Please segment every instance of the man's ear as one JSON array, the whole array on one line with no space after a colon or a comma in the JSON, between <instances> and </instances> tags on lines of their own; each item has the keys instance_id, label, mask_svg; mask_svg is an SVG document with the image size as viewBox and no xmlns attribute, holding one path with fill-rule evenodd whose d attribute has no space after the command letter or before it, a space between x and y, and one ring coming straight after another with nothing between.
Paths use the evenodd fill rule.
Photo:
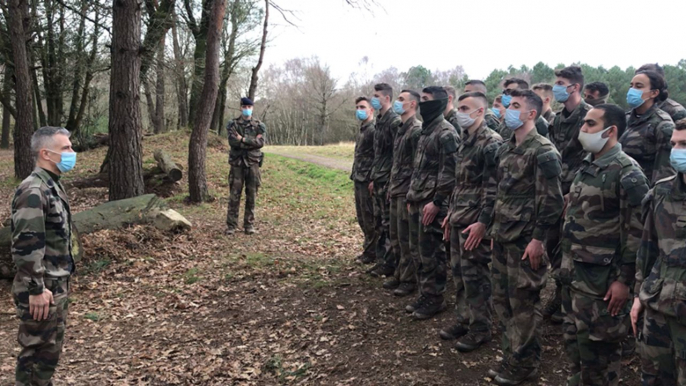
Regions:
<instances>
[{"instance_id":1,"label":"man's ear","mask_svg":"<svg viewBox=\"0 0 686 386\"><path fill-rule=\"evenodd\" d=\"M618 130L617 126L615 125L613 125L608 128L610 129L605 132L606 135L603 136L603 138L609 138L611 134L609 133L615 132L613 133L618 134L617 130Z\"/></svg>"}]
</instances>

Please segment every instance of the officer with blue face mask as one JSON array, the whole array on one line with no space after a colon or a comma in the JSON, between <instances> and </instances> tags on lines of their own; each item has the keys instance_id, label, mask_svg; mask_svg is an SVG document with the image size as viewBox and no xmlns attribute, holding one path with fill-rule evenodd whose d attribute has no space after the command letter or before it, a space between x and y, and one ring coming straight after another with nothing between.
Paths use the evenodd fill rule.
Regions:
<instances>
[{"instance_id":1,"label":"officer with blue face mask","mask_svg":"<svg viewBox=\"0 0 686 386\"><path fill-rule=\"evenodd\" d=\"M511 102L512 96L511 94L516 90L529 90L529 84L525 80L518 78L509 78L504 81L504 88L501 97L501 104L507 109ZM547 137L549 122L544 119L541 115L543 113L539 112L535 120L535 126L538 133L543 136ZM505 141L509 140L513 134L513 130L508 127L503 120L499 127L494 131L498 132Z\"/></svg>"},{"instance_id":2,"label":"officer with blue face mask","mask_svg":"<svg viewBox=\"0 0 686 386\"><path fill-rule=\"evenodd\" d=\"M660 103L666 100L668 96L665 79L655 71L643 71L636 74L632 80L626 97L627 103L631 108L627 118L628 126L626 132L621 136L620 141L625 152L633 158L638 161L652 185L659 180L674 174L674 170L670 163L670 153L671 149L670 140L674 127L674 123L669 115L658 107Z\"/></svg>"}]
</instances>

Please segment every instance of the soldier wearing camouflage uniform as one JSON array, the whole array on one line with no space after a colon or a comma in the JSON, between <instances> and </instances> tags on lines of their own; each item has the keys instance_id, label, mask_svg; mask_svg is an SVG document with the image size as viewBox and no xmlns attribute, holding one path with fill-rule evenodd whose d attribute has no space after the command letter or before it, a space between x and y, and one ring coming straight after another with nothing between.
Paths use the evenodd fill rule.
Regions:
<instances>
[{"instance_id":1,"label":"soldier wearing camouflage uniform","mask_svg":"<svg viewBox=\"0 0 686 386\"><path fill-rule=\"evenodd\" d=\"M517 78L511 78L506 80L505 79L503 92L501 99L502 105L507 109L509 106L511 98L511 93L515 90L529 90L529 84L525 80ZM548 132L549 122L543 118L539 112L539 116L536 118L535 125L538 133L544 137L548 137ZM513 130L509 128L503 120L495 131L500 134L504 141L509 141L513 134Z\"/></svg>"},{"instance_id":2,"label":"soldier wearing camouflage uniform","mask_svg":"<svg viewBox=\"0 0 686 386\"><path fill-rule=\"evenodd\" d=\"M668 114L671 118L673 122L686 118L686 108L677 102L670 98L666 98L665 100L657 104L660 109ZM638 68L635 73L636 74L643 71L655 71L664 78L665 76L663 68L656 63L652 64L646 64ZM664 87L667 89L668 84Z\"/></svg>"},{"instance_id":3,"label":"soldier wearing camouflage uniform","mask_svg":"<svg viewBox=\"0 0 686 386\"><path fill-rule=\"evenodd\" d=\"M543 112L541 115L548 123L552 124L554 120L556 115L553 111L550 105L554 97L552 92L553 86L549 84L545 83L540 83L533 85L532 90L542 99L543 103Z\"/></svg>"},{"instance_id":4,"label":"soldier wearing camouflage uniform","mask_svg":"<svg viewBox=\"0 0 686 386\"><path fill-rule=\"evenodd\" d=\"M377 264L368 271L372 276L392 276L395 271L396 258L392 249L389 236L390 218L390 201L388 195L389 180L393 163L393 146L401 119L392 109L393 91L391 86L384 83L374 85L374 95L371 101L372 106L378 113L374 135L374 161L372 171L372 183L370 183L370 189L373 193L376 223L377 241L376 254Z\"/></svg>"},{"instance_id":5,"label":"soldier wearing camouflage uniform","mask_svg":"<svg viewBox=\"0 0 686 386\"><path fill-rule=\"evenodd\" d=\"M415 155L419 138L421 134L421 123L416 117L417 108L420 101L420 96L417 92L403 89L393 105L394 112L400 115L402 123L399 127L394 143L393 154L393 166L391 172L389 192L390 200L390 236L391 244L396 260L395 274L384 283L384 289L394 289L395 296L406 296L414 292L416 285L416 272L415 261L417 252L416 248L411 248L410 241L409 214L407 206L406 196L409 189Z\"/></svg>"},{"instance_id":6,"label":"soldier wearing camouflage uniform","mask_svg":"<svg viewBox=\"0 0 686 386\"><path fill-rule=\"evenodd\" d=\"M459 125L457 118L457 110L454 106L454 103L457 98L456 89L451 86L443 86L444 90L448 93L448 103L445 110L443 114L446 121L448 121L454 128L456 132L458 141L461 139L463 129Z\"/></svg>"},{"instance_id":7,"label":"soldier wearing camouflage uniform","mask_svg":"<svg viewBox=\"0 0 686 386\"><path fill-rule=\"evenodd\" d=\"M229 162L231 166L229 178L230 195L226 222L227 226L226 235L234 234L237 224L241 195L244 185L246 194L244 220L244 230L246 234L255 234L254 223L255 218L254 213L255 200L261 183L260 167L263 155L260 149L264 146L266 130L265 124L252 117L253 103L249 98L241 98L241 117L231 120L227 126L228 137L230 146Z\"/></svg>"},{"instance_id":8,"label":"soldier wearing camouflage uniform","mask_svg":"<svg viewBox=\"0 0 686 386\"><path fill-rule=\"evenodd\" d=\"M640 247L637 255L635 292L641 295L634 302L631 312L631 317L634 333L639 335L643 386L673 385L686 385L686 225L686 120L679 120L672 136L671 162L678 174L658 181L643 201L644 225ZM637 332L639 316L643 310L643 329Z\"/></svg>"},{"instance_id":9,"label":"soldier wearing camouflage uniform","mask_svg":"<svg viewBox=\"0 0 686 386\"><path fill-rule=\"evenodd\" d=\"M484 82L480 80L470 80L465 83L464 92L465 93L479 92L487 96L487 90L486 86ZM496 131L500 124L499 118L495 115L491 109L486 109L484 119L488 128L494 131Z\"/></svg>"},{"instance_id":10,"label":"soldier wearing camouflage uniform","mask_svg":"<svg viewBox=\"0 0 686 386\"><path fill-rule=\"evenodd\" d=\"M75 268L72 249L72 219L67 195L60 181L60 176L74 167L76 156L72 149L68 131L62 128L42 127L32 135L31 146L36 162L36 170L17 187L12 204L11 230L12 234L12 257L18 269L12 287L13 296L19 320L18 342L21 350L17 358L16 375L16 385L52 385L52 377L58 364L63 345L68 311L69 279Z\"/></svg>"},{"instance_id":11,"label":"soldier wearing camouflage uniform","mask_svg":"<svg viewBox=\"0 0 686 386\"><path fill-rule=\"evenodd\" d=\"M561 186L563 195L567 195L570 191L570 187L587 154L579 140L579 133L587 113L592 107L584 102L581 95L584 84L584 77L579 66L571 66L555 71L556 81L552 89L554 98L565 107L558 113L549 128L549 139L556 147L561 156L562 163ZM561 323L563 318L561 307L563 289L558 277L562 256L559 246L561 233L562 219L560 218L555 226L550 229L546 237L546 248L551 266L551 275L554 279L556 287L554 296L544 307L543 316L555 323Z\"/></svg>"},{"instance_id":12,"label":"soldier wearing camouflage uniform","mask_svg":"<svg viewBox=\"0 0 686 386\"><path fill-rule=\"evenodd\" d=\"M370 264L376 262L376 249L378 237L376 230L376 224L374 214L374 202L369 187L372 180L372 168L374 161L374 138L375 126L374 111L369 100L365 97L358 97L356 101L356 117L361 123L356 139L352 172L350 177L354 182L354 188L356 211L358 223L364 235L363 252L357 258L362 264Z\"/></svg>"},{"instance_id":13,"label":"soldier wearing camouflage uniform","mask_svg":"<svg viewBox=\"0 0 686 386\"><path fill-rule=\"evenodd\" d=\"M637 163L623 152L617 139L626 128L625 112L617 106L604 104L591 109L586 115L578 137L584 149L590 153L583 161L571 186L564 222L562 247L563 259L559 277L565 286L564 317L564 332L565 348L571 363L571 376L568 380L567 385L617 386L619 382L623 342L629 330L629 310L631 305L627 300L634 280L636 256L642 231L640 204L649 189L647 180Z\"/></svg>"},{"instance_id":14,"label":"soldier wearing camouflage uniform","mask_svg":"<svg viewBox=\"0 0 686 386\"><path fill-rule=\"evenodd\" d=\"M472 351L491 340L491 286L489 265L491 260L490 238L485 237L486 228L491 222L497 184L495 177L495 155L503 139L496 133L487 127L484 114L488 107L488 101L482 92L470 92L459 96L458 113L461 127L465 129L462 143L458 151L455 187L452 194L448 214L443 222L444 239L451 239L451 251L450 262L453 269L457 268L461 275L455 275L457 323L449 328L440 332L441 339L458 339L456 346L459 351L466 352Z\"/></svg>"},{"instance_id":15,"label":"soldier wearing camouflage uniform","mask_svg":"<svg viewBox=\"0 0 686 386\"><path fill-rule=\"evenodd\" d=\"M667 113L659 109L658 105L667 98L666 84L664 80L658 73L651 71L644 71L635 75L631 83L631 88L627 94L627 101L632 109L628 114L628 126L626 131L620 139L624 151L638 162L652 185L659 180L674 174L674 170L669 161L671 147L670 140L674 127L674 123Z\"/></svg>"},{"instance_id":16,"label":"soldier wearing camouflage uniform","mask_svg":"<svg viewBox=\"0 0 686 386\"><path fill-rule=\"evenodd\" d=\"M502 344L503 358L498 367L489 371L489 375L500 385L516 385L536 375L540 361L541 350L538 333L542 318L540 304L540 291L544 287L548 263L543 244L547 232L557 221L562 212L563 202L560 185L561 165L560 156L552 143L535 130L535 121L542 107L542 100L531 90L514 90L505 119L509 128L515 132L512 138L501 146L497 154L497 192L492 224L490 234L494 240L492 270L494 308L498 316L502 333Z\"/></svg>"},{"instance_id":17,"label":"soldier wearing camouflage uniform","mask_svg":"<svg viewBox=\"0 0 686 386\"><path fill-rule=\"evenodd\" d=\"M584 86L584 101L591 106L595 106L607 103L607 99L609 95L609 89L605 83L599 82L592 82Z\"/></svg>"},{"instance_id":18,"label":"soldier wearing camouflage uniform","mask_svg":"<svg viewBox=\"0 0 686 386\"><path fill-rule=\"evenodd\" d=\"M426 319L446 309L446 304L443 296L447 279L445 246L442 240L443 233L440 227L448 211L448 200L452 192L455 181L456 155L458 144L454 127L442 117L448 102L448 94L442 87L432 86L424 89L421 94L420 111L423 120L421 134L414 160L414 166L407 198L409 205L411 243L418 249L418 259L415 263L416 267L420 296L416 301L406 307L406 311L412 314L415 319Z\"/></svg>"}]
</instances>

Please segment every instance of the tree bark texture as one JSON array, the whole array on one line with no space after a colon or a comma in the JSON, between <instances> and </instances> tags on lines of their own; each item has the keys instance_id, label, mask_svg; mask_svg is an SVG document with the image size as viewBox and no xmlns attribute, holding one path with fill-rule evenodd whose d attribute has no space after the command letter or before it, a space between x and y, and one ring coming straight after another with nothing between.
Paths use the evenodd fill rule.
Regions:
<instances>
[{"instance_id":1,"label":"tree bark texture","mask_svg":"<svg viewBox=\"0 0 686 386\"><path fill-rule=\"evenodd\" d=\"M196 203L205 201L210 198L208 193L205 168L208 129L211 123L219 86L219 54L220 42L226 5L225 0L213 0L209 18L205 64L205 77L196 119L194 125L189 144L189 161L188 159L190 201Z\"/></svg>"},{"instance_id":2,"label":"tree bark texture","mask_svg":"<svg viewBox=\"0 0 686 386\"><path fill-rule=\"evenodd\" d=\"M33 90L30 74L27 47L28 36L26 32L29 24L28 9L28 4L26 0L11 0L8 4L8 28L13 52L16 93L16 107L17 113L14 134L14 146L15 178L22 180L32 172L34 165L34 158L31 152L30 143L34 128L34 110L32 94Z\"/></svg>"},{"instance_id":3,"label":"tree bark texture","mask_svg":"<svg viewBox=\"0 0 686 386\"><path fill-rule=\"evenodd\" d=\"M9 149L9 139L11 130L10 123L10 113L8 108L3 104L2 113L2 133L0 141L0 148L5 149ZM9 95L11 91L12 85L11 79L12 73L11 67L6 64L4 69L3 86L3 95Z\"/></svg>"},{"instance_id":4,"label":"tree bark texture","mask_svg":"<svg viewBox=\"0 0 686 386\"><path fill-rule=\"evenodd\" d=\"M195 20L192 10L191 0L184 0L184 5L187 14L188 26L192 33L196 43L193 55L194 61L194 65L192 81L190 93L189 114L189 122L195 124L200 97L202 91L206 64L205 59L209 49L207 45L208 31L210 20L211 7L214 2L213 0L202 0L202 13L200 23Z\"/></svg>"},{"instance_id":5,"label":"tree bark texture","mask_svg":"<svg viewBox=\"0 0 686 386\"><path fill-rule=\"evenodd\" d=\"M175 182L181 180L183 175L182 171L176 164L168 153L162 150L156 150L154 153L154 158L157 162L158 167L164 172L167 178L171 181Z\"/></svg>"},{"instance_id":6,"label":"tree bark texture","mask_svg":"<svg viewBox=\"0 0 686 386\"><path fill-rule=\"evenodd\" d=\"M113 201L138 196L144 193L142 157L142 143L140 101L140 74L141 58L140 54L141 42L141 10L138 0L113 0L112 57L110 89L109 128L110 137L109 160L108 170L109 176L109 200Z\"/></svg>"},{"instance_id":7,"label":"tree bark texture","mask_svg":"<svg viewBox=\"0 0 686 386\"><path fill-rule=\"evenodd\" d=\"M254 101L258 80L258 73L262 65L265 51L266 47L266 43L268 26L269 8L269 0L265 0L265 15L263 27L263 31L258 61L256 65L252 70L251 82L249 87L248 98Z\"/></svg>"},{"instance_id":8,"label":"tree bark texture","mask_svg":"<svg viewBox=\"0 0 686 386\"><path fill-rule=\"evenodd\" d=\"M165 40L165 34L161 39L160 45L158 48L158 53L156 69L156 100L155 113L157 126L155 126L155 134L166 132L165 111L164 107L165 95L165 74L164 70Z\"/></svg>"},{"instance_id":9,"label":"tree bark texture","mask_svg":"<svg viewBox=\"0 0 686 386\"><path fill-rule=\"evenodd\" d=\"M176 90L177 92L178 114L178 119L177 128L187 128L189 124L188 117L188 87L186 77L184 60L179 43L176 24L178 21L178 17L174 11L174 21L172 25L173 51L174 51L176 76L177 80Z\"/></svg>"}]
</instances>

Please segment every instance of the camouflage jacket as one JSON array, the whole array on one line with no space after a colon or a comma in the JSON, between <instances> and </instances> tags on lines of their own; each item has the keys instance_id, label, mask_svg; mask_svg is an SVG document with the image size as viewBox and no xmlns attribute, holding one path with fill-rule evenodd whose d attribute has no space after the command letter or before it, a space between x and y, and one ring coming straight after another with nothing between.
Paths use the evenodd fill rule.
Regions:
<instances>
[{"instance_id":1,"label":"camouflage jacket","mask_svg":"<svg viewBox=\"0 0 686 386\"><path fill-rule=\"evenodd\" d=\"M549 139L554 144L561 155L562 167L561 183L563 195L568 193L577 170L588 153L583 148L578 138L580 129L583 125L586 114L592 107L582 100L578 106L574 109L567 118L564 114L564 109L556 114L555 118L549 128Z\"/></svg>"},{"instance_id":2,"label":"camouflage jacket","mask_svg":"<svg viewBox=\"0 0 686 386\"><path fill-rule=\"evenodd\" d=\"M486 225L491 223L492 215L496 192L497 182L495 178L496 166L495 161L497 151L503 142L499 134L488 128L485 119L480 126L470 138L468 130L464 132L462 143L458 150L455 185L450 201L450 225L455 226L468 226L478 221Z\"/></svg>"},{"instance_id":3,"label":"camouflage jacket","mask_svg":"<svg viewBox=\"0 0 686 386\"><path fill-rule=\"evenodd\" d=\"M463 130L460 126L457 119L457 109L453 108L445 118L445 120L449 122L454 128L456 132L457 136L458 144L459 146L459 141L461 140L463 132Z\"/></svg>"},{"instance_id":4,"label":"camouflage jacket","mask_svg":"<svg viewBox=\"0 0 686 386\"><path fill-rule=\"evenodd\" d=\"M554 119L555 119L556 113L554 113L552 109L549 109L541 115L547 122L552 123L553 123Z\"/></svg>"},{"instance_id":5,"label":"camouflage jacket","mask_svg":"<svg viewBox=\"0 0 686 386\"><path fill-rule=\"evenodd\" d=\"M686 118L686 108L677 102L669 98L659 104L658 107L665 112L670 115L672 121L676 123L678 120Z\"/></svg>"},{"instance_id":6,"label":"camouflage jacket","mask_svg":"<svg viewBox=\"0 0 686 386\"><path fill-rule=\"evenodd\" d=\"M645 220L641 243L637 256L637 268L635 289L639 290L641 300L644 305L664 314L675 317L683 324L686 319L686 185L683 180L684 174L680 173L674 176L658 181L643 202Z\"/></svg>"},{"instance_id":7,"label":"camouflage jacket","mask_svg":"<svg viewBox=\"0 0 686 386\"><path fill-rule=\"evenodd\" d=\"M560 185L561 163L559 154L552 143L533 129L518 147L514 136L501 146L497 154L497 170L496 179L498 183L493 223L490 232L496 242L512 242L523 236L530 237L543 241L549 228L555 224L560 217L563 209L563 198Z\"/></svg>"},{"instance_id":8,"label":"camouflage jacket","mask_svg":"<svg viewBox=\"0 0 686 386\"><path fill-rule=\"evenodd\" d=\"M484 118L487 126L490 129L497 132L497 130L500 124L499 120L492 111L491 109L487 108L485 112Z\"/></svg>"},{"instance_id":9,"label":"camouflage jacket","mask_svg":"<svg viewBox=\"0 0 686 386\"><path fill-rule=\"evenodd\" d=\"M68 278L75 270L72 250L71 233L72 219L67 195L58 178L42 168L38 168L17 187L12 204L11 230L12 234L12 255L17 271L14 281L14 293L35 295L41 294L45 288L44 279L48 278L53 279Z\"/></svg>"},{"instance_id":10,"label":"camouflage jacket","mask_svg":"<svg viewBox=\"0 0 686 386\"><path fill-rule=\"evenodd\" d=\"M375 127L375 121L372 119L369 123L362 123L359 131L357 135L354 153L354 159L352 171L350 178L357 182L370 182L372 179L372 169L374 162L374 149Z\"/></svg>"},{"instance_id":11,"label":"camouflage jacket","mask_svg":"<svg viewBox=\"0 0 686 386\"><path fill-rule=\"evenodd\" d=\"M414 158L416 151L419 138L421 134L421 123L414 115L399 126L398 132L394 142L393 155L393 162L389 190L391 197L404 196L409 190L413 167Z\"/></svg>"},{"instance_id":12,"label":"camouflage jacket","mask_svg":"<svg viewBox=\"0 0 686 386\"><path fill-rule=\"evenodd\" d=\"M631 288L634 280L636 255L640 242L642 227L640 205L649 188L648 181L637 162L625 154L621 149L621 145L617 144L600 158L594 160L591 153L584 159L572 184L564 221L563 234L563 268L574 266L570 273L571 289L592 297L604 297L612 282L619 281Z\"/></svg>"},{"instance_id":13,"label":"camouflage jacket","mask_svg":"<svg viewBox=\"0 0 686 386\"><path fill-rule=\"evenodd\" d=\"M539 116L536 121L536 129L539 135L548 138L548 131L549 123L541 116ZM509 141L513 137L514 131L508 128L504 120L502 121L496 131L500 134L504 141Z\"/></svg>"},{"instance_id":14,"label":"camouflage jacket","mask_svg":"<svg viewBox=\"0 0 686 386\"><path fill-rule=\"evenodd\" d=\"M626 130L619 140L622 145L624 152L633 158L639 163L652 186L656 181L674 174L675 172L670 163L671 141L674 124L668 114L656 107L652 106L647 112L639 117L635 114L635 110L629 111Z\"/></svg>"},{"instance_id":15,"label":"camouflage jacket","mask_svg":"<svg viewBox=\"0 0 686 386\"><path fill-rule=\"evenodd\" d=\"M377 120L374 135L374 159L372 173L372 179L376 182L385 184L389 180L393 162L393 148L394 142L398 128L401 123L400 117L390 108L385 114L379 116Z\"/></svg>"},{"instance_id":16,"label":"camouflage jacket","mask_svg":"<svg viewBox=\"0 0 686 386\"><path fill-rule=\"evenodd\" d=\"M263 123L253 117L247 120L240 117L230 121L227 126L227 130L230 147L229 162L231 166L250 166L261 163L262 153L259 149L263 148L265 141L266 127ZM244 137L239 141L234 132Z\"/></svg>"},{"instance_id":17,"label":"camouflage jacket","mask_svg":"<svg viewBox=\"0 0 686 386\"><path fill-rule=\"evenodd\" d=\"M423 122L421 134L417 145L417 149L414 159L414 165L407 198L407 202L422 202L430 200L435 204L447 207L449 198L454 187L458 143L454 127L440 115L431 122Z\"/></svg>"}]
</instances>

